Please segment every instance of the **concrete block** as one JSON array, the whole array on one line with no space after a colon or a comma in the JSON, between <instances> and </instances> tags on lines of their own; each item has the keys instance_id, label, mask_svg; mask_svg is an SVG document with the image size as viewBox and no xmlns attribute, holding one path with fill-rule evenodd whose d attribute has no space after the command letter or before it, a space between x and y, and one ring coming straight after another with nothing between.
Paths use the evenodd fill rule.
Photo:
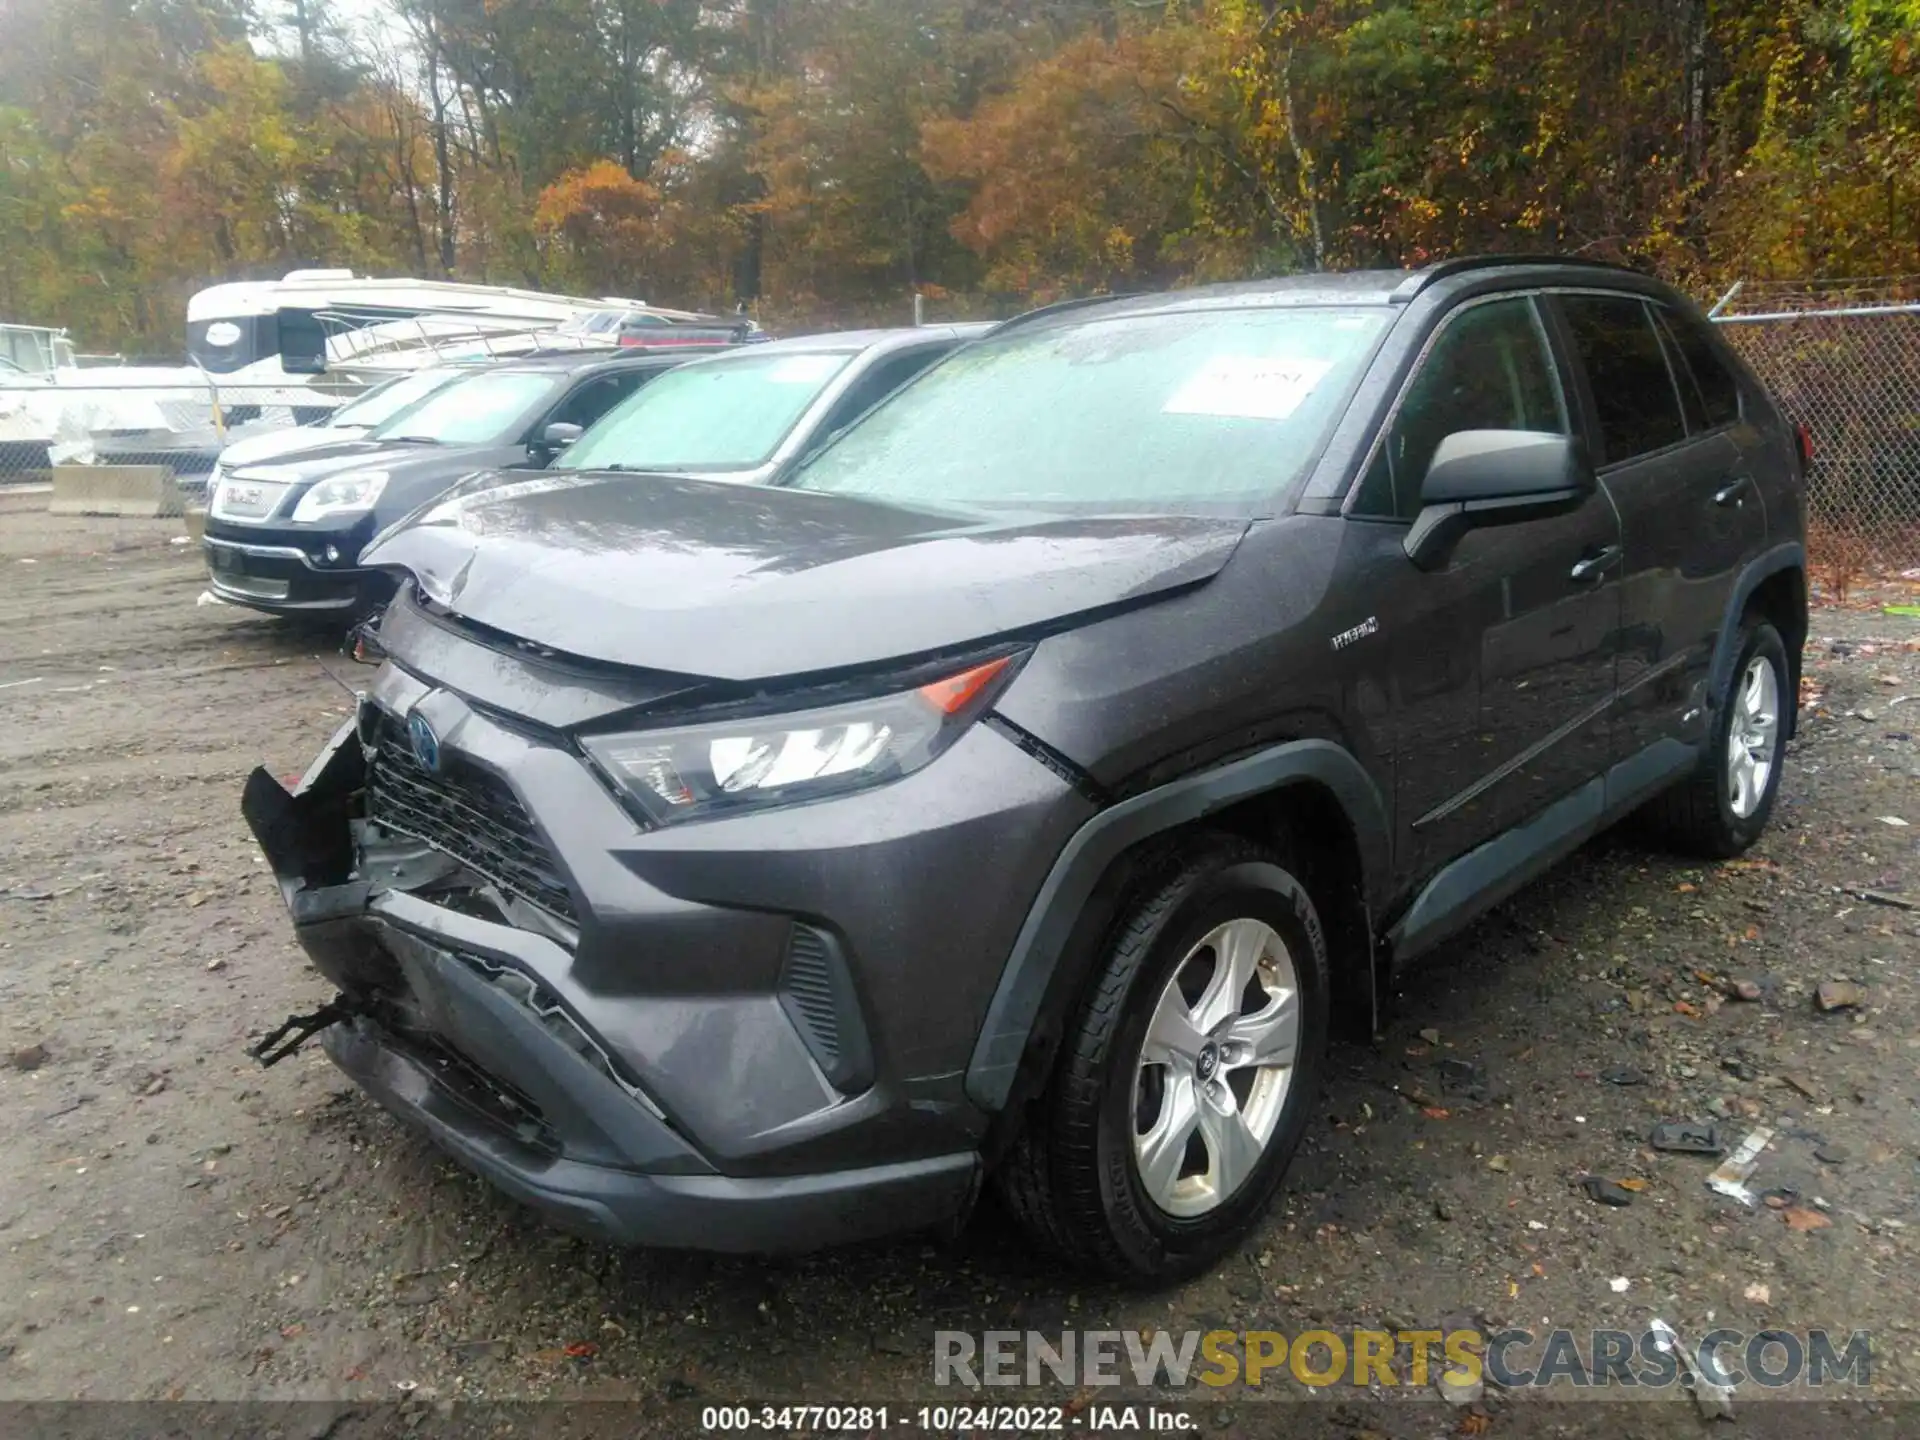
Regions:
<instances>
[{"instance_id":1,"label":"concrete block","mask_svg":"<svg viewBox=\"0 0 1920 1440\"><path fill-rule=\"evenodd\" d=\"M60 465L53 467L53 488L48 512L55 515L87 515L138 518L177 517L183 513L183 499L168 467L152 465Z\"/></svg>"}]
</instances>

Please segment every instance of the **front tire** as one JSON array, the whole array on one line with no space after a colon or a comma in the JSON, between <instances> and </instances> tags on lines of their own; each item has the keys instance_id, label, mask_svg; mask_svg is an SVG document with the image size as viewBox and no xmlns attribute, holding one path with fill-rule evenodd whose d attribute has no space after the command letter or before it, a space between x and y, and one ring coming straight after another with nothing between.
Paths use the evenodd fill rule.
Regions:
<instances>
[{"instance_id":1,"label":"front tire","mask_svg":"<svg viewBox=\"0 0 1920 1440\"><path fill-rule=\"evenodd\" d=\"M1321 1081L1328 1033L1328 960L1321 922L1308 891L1273 853L1235 837L1208 835L1182 848L1142 883L1111 934L1088 993L1069 1025L1054 1076L997 1178L1012 1211L1041 1243L1076 1265L1137 1282L1168 1282L1206 1268L1245 1236L1265 1213L1304 1130Z\"/></svg>"},{"instance_id":2,"label":"front tire","mask_svg":"<svg viewBox=\"0 0 1920 1440\"><path fill-rule=\"evenodd\" d=\"M1662 838L1683 853L1710 859L1731 859L1751 847L1763 833L1777 797L1792 706L1796 705L1786 649L1775 626L1756 616L1745 625L1729 688L1714 718L1708 745L1694 774L1652 802L1648 814Z\"/></svg>"}]
</instances>

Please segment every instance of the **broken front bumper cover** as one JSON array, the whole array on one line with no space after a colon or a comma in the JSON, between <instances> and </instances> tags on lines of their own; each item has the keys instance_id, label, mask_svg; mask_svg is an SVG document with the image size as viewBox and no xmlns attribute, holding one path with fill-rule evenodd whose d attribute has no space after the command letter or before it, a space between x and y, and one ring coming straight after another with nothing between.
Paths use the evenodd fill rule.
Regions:
<instances>
[{"instance_id":1,"label":"broken front bumper cover","mask_svg":"<svg viewBox=\"0 0 1920 1440\"><path fill-rule=\"evenodd\" d=\"M365 773L361 746L349 723L291 793L263 768L249 777L241 807L278 879L302 946L343 997L321 1040L331 1060L392 1112L500 1189L574 1233L621 1244L745 1252L796 1251L955 1222L969 1210L978 1183L979 1159L971 1152L815 1173L726 1175L538 983L539 957L515 954L551 946L552 941L357 878L350 820Z\"/></svg>"}]
</instances>

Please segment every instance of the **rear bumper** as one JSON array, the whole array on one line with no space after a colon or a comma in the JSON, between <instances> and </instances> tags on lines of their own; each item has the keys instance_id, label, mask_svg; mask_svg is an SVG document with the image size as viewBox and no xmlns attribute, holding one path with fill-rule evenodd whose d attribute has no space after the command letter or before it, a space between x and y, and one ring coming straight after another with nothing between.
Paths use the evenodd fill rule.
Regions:
<instances>
[{"instance_id":1,"label":"rear bumper","mask_svg":"<svg viewBox=\"0 0 1920 1440\"><path fill-rule=\"evenodd\" d=\"M381 571L353 567L350 562L334 568L317 562L299 547L242 542L210 535L202 539L211 589L220 598L274 614L358 613L384 602L392 593L393 581Z\"/></svg>"}]
</instances>

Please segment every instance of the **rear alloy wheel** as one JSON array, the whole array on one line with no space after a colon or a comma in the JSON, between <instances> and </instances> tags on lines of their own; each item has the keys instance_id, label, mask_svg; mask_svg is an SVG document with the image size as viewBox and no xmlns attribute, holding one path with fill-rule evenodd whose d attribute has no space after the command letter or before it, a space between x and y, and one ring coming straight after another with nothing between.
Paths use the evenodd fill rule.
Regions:
<instances>
[{"instance_id":1,"label":"rear alloy wheel","mask_svg":"<svg viewBox=\"0 0 1920 1440\"><path fill-rule=\"evenodd\" d=\"M1729 807L1736 820L1750 819L1770 796L1774 769L1777 763L1781 730L1779 698L1780 686L1770 659L1757 653L1749 661L1731 696L1727 751L1727 786Z\"/></svg>"},{"instance_id":2,"label":"rear alloy wheel","mask_svg":"<svg viewBox=\"0 0 1920 1440\"><path fill-rule=\"evenodd\" d=\"M1754 617L1744 627L1729 689L1715 717L1709 740L1694 774L1649 804L1647 814L1661 837L1685 853L1719 859L1734 857L1749 848L1764 831L1777 796L1795 696L1791 692L1789 664L1783 642L1772 624Z\"/></svg>"},{"instance_id":3,"label":"rear alloy wheel","mask_svg":"<svg viewBox=\"0 0 1920 1440\"><path fill-rule=\"evenodd\" d=\"M1139 885L1134 903L1122 913L1078 1012L1069 1022L1055 1074L997 1179L1014 1212L1043 1243L1077 1264L1136 1281L1169 1281L1206 1267L1237 1243L1263 1214L1300 1139L1320 1080L1327 1035L1327 955L1319 917L1307 890L1272 853L1234 836L1206 835L1191 841Z\"/></svg>"}]
</instances>

